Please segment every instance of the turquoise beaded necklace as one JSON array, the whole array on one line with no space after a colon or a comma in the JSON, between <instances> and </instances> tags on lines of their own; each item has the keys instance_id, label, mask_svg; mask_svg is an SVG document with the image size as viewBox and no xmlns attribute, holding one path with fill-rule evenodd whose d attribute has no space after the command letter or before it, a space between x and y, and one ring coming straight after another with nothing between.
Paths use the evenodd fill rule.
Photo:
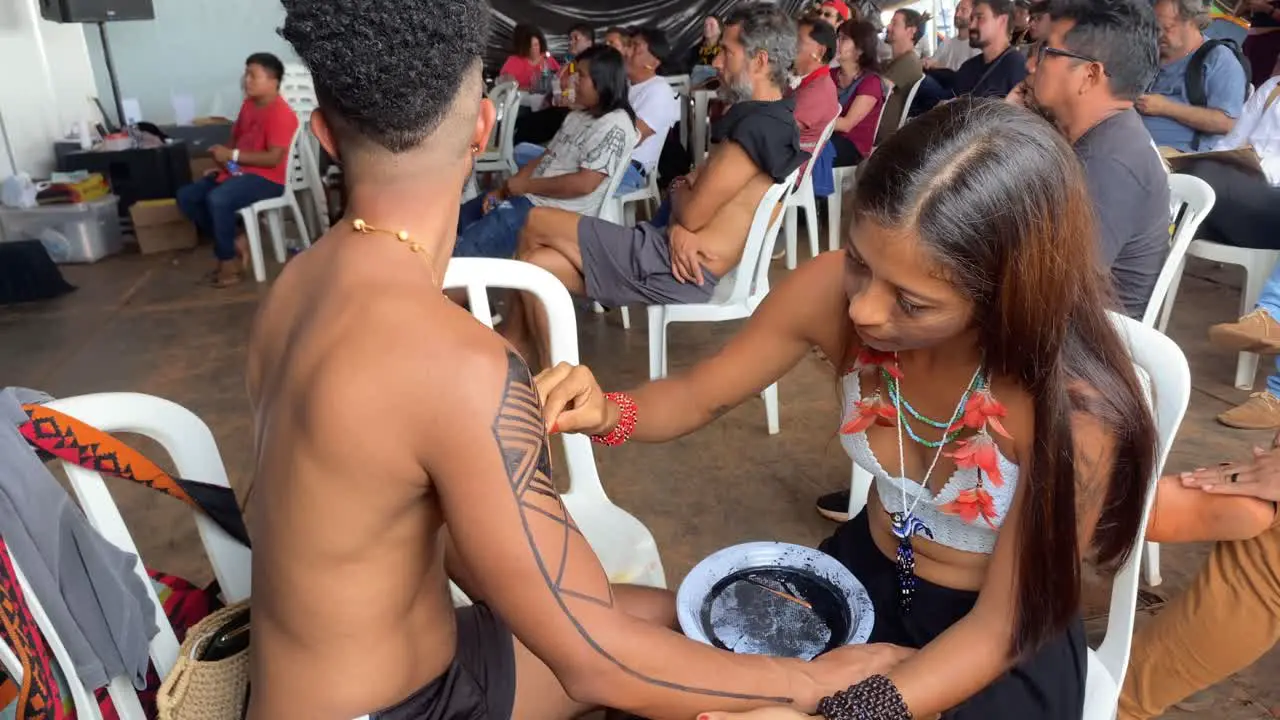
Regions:
<instances>
[{"instance_id":1,"label":"turquoise beaded necklace","mask_svg":"<svg viewBox=\"0 0 1280 720\"><path fill-rule=\"evenodd\" d=\"M912 418L931 427L945 431L940 441L933 441L922 438L912 427L906 417L898 417L905 431L913 441L928 448L935 449L951 443L957 439L963 429L949 430L963 414L969 398L972 393L986 386L981 373L977 373L964 393L951 418L945 423L929 417L918 411L901 394L897 380L886 370L882 367L881 372L889 398L890 403L901 407Z\"/></svg>"}]
</instances>

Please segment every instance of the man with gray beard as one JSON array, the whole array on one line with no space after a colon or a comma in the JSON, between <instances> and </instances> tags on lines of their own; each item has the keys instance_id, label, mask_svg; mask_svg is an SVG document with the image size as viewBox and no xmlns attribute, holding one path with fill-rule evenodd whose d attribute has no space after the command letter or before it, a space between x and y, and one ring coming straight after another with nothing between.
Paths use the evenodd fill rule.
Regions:
<instances>
[{"instance_id":1,"label":"man with gray beard","mask_svg":"<svg viewBox=\"0 0 1280 720\"><path fill-rule=\"evenodd\" d=\"M809 157L801 150L793 99L782 99L796 54L797 27L783 11L768 3L752 3L738 9L725 23L721 40L722 51L714 62L721 80L721 94L733 106L712 129L713 148L705 165L672 183L670 222L663 228L647 222L632 228L545 207L532 210L520 239L517 258L550 270L572 292L607 306L702 303L709 300L720 278L739 264L756 208L767 190L785 179ZM546 365L544 314L526 298L520 298L503 332L531 363L538 359Z\"/></svg>"}]
</instances>

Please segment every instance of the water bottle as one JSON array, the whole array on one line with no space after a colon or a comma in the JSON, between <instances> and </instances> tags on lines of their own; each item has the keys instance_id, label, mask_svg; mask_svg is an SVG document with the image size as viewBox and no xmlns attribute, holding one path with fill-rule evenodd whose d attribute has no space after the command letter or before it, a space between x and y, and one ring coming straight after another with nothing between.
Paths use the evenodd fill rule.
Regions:
<instances>
[{"instance_id":1,"label":"water bottle","mask_svg":"<svg viewBox=\"0 0 1280 720\"><path fill-rule=\"evenodd\" d=\"M238 176L242 174L242 172L240 164L234 161L228 161L225 166L228 173L233 176Z\"/></svg>"}]
</instances>

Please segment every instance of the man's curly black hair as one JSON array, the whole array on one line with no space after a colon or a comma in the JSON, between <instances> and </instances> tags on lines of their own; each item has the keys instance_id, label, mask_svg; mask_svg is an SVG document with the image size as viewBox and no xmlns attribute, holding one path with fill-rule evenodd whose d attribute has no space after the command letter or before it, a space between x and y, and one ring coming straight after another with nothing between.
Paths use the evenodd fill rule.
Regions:
<instances>
[{"instance_id":1,"label":"man's curly black hair","mask_svg":"<svg viewBox=\"0 0 1280 720\"><path fill-rule=\"evenodd\" d=\"M282 0L287 16L280 32L310 69L322 111L339 136L357 135L398 154L416 148L442 124L461 89L475 87L477 104L482 90L478 85L479 67L488 37L490 20L489 4L484 0Z\"/></svg>"}]
</instances>

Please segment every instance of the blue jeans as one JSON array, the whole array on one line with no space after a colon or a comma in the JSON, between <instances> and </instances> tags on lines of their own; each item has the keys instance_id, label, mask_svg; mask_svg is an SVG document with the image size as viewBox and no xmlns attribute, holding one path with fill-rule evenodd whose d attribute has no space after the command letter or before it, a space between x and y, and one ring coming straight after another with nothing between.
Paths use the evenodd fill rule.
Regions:
<instances>
[{"instance_id":1,"label":"blue jeans","mask_svg":"<svg viewBox=\"0 0 1280 720\"><path fill-rule=\"evenodd\" d=\"M1280 322L1280 266L1277 266L1263 287L1257 307L1263 309L1274 319ZM1276 361L1277 372L1269 376L1266 381L1267 389L1273 396L1280 397L1280 356L1277 356Z\"/></svg>"},{"instance_id":2,"label":"blue jeans","mask_svg":"<svg viewBox=\"0 0 1280 720\"><path fill-rule=\"evenodd\" d=\"M615 196L619 197L644 188L647 184L647 178L638 170L634 164L629 164ZM546 150L542 147L531 143L522 143L514 147L513 158L518 168L522 168L539 157Z\"/></svg>"},{"instance_id":3,"label":"blue jeans","mask_svg":"<svg viewBox=\"0 0 1280 720\"><path fill-rule=\"evenodd\" d=\"M486 195L482 195L461 205L458 226L458 237L452 257L483 257L509 259L514 258L520 233L533 206L528 198L521 196L510 198L486 214L482 211Z\"/></svg>"},{"instance_id":4,"label":"blue jeans","mask_svg":"<svg viewBox=\"0 0 1280 720\"><path fill-rule=\"evenodd\" d=\"M201 233L214 239L214 254L220 261L230 261L236 258L235 240L238 212L260 201L280 197L285 188L260 176L247 173L231 177L219 184L213 177L207 177L179 189L177 193L177 204L182 213L192 221Z\"/></svg>"}]
</instances>

